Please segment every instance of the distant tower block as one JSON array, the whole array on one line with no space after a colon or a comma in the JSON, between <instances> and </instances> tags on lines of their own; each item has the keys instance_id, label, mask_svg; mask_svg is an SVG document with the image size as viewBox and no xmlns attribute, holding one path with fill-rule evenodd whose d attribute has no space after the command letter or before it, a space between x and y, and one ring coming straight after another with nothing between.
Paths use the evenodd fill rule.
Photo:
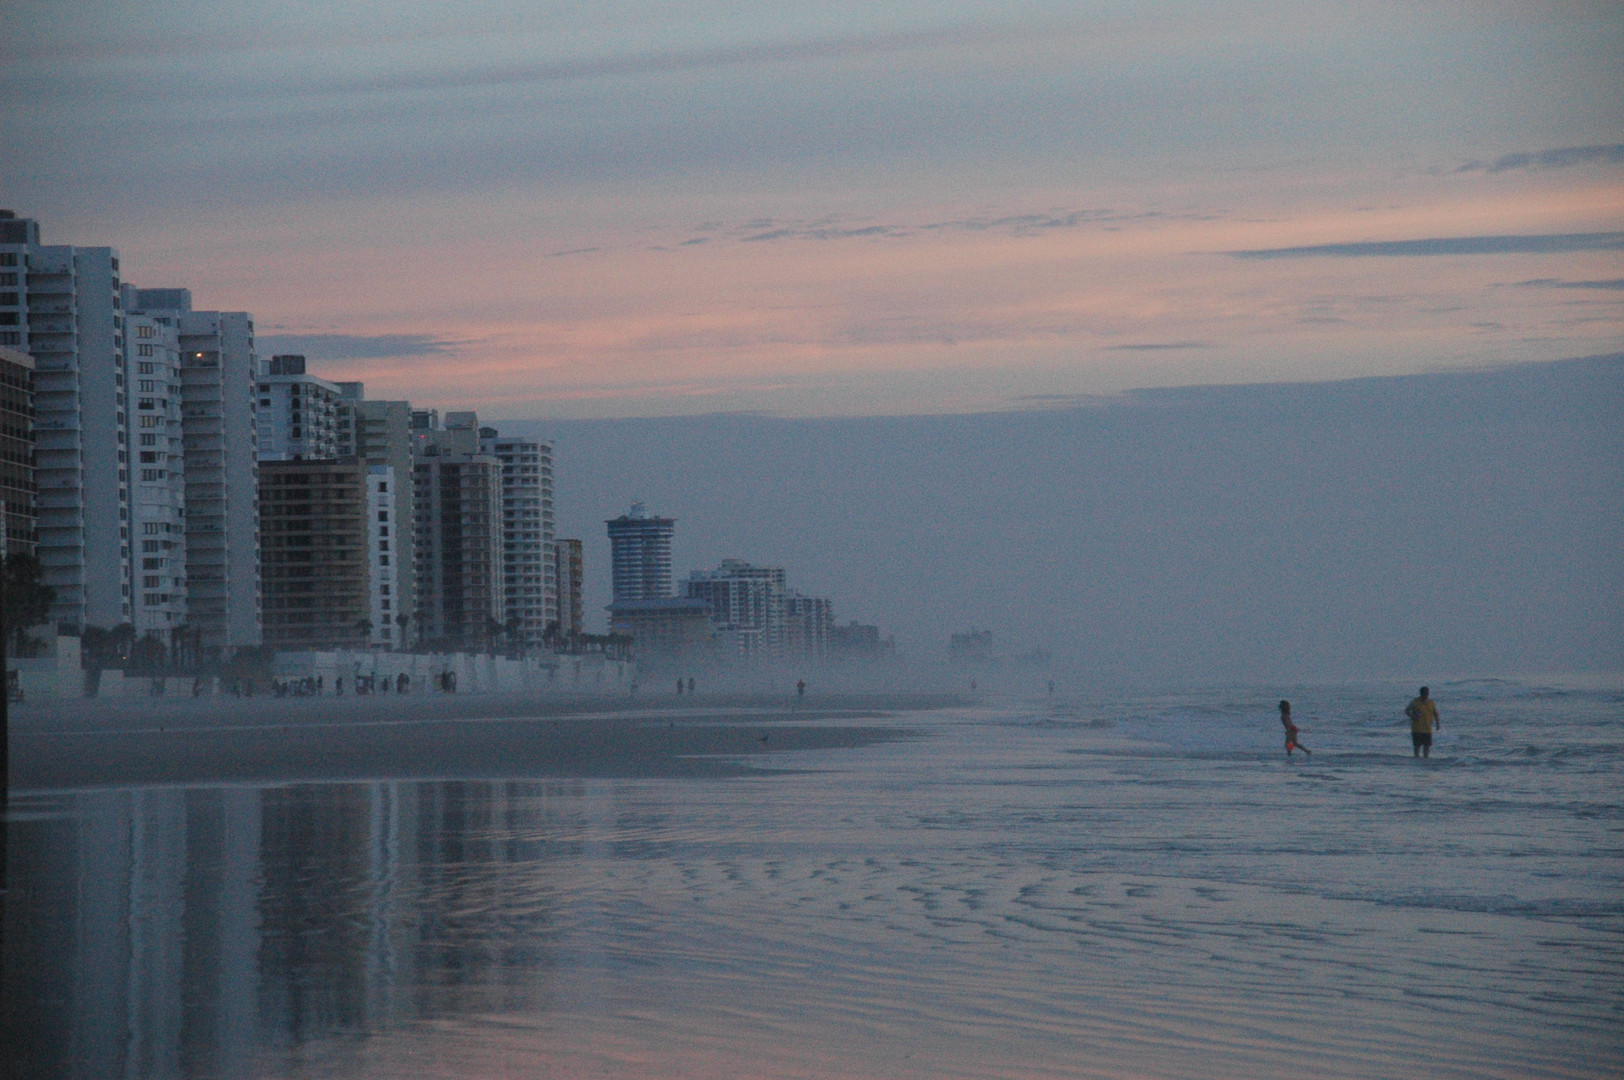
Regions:
<instances>
[{"instance_id":1,"label":"distant tower block","mask_svg":"<svg viewBox=\"0 0 1624 1080\"><path fill-rule=\"evenodd\" d=\"M628 514L606 522L612 549L612 582L614 603L669 597L672 584L671 559L671 542L674 529L674 519L647 516L643 503L634 503Z\"/></svg>"}]
</instances>

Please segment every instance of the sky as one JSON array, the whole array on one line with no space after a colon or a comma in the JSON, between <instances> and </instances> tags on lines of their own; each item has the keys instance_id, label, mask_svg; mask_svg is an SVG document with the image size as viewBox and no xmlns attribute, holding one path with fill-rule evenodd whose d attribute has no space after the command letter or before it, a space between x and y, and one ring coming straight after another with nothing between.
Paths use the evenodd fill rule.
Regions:
<instances>
[{"instance_id":1,"label":"sky","mask_svg":"<svg viewBox=\"0 0 1624 1080\"><path fill-rule=\"evenodd\" d=\"M1023 411L1145 388L1334 379L1463 370L1604 353L1624 348L1624 17L1617 2L979 2L744 5L678 0L569 4L476 0L458 5L7 0L0 44L0 205L41 221L46 242L117 246L129 282L192 288L198 307L253 311L262 352L304 352L322 375L366 381L369 396L479 411L488 419L582 419L746 412L787 418Z\"/></svg>"}]
</instances>

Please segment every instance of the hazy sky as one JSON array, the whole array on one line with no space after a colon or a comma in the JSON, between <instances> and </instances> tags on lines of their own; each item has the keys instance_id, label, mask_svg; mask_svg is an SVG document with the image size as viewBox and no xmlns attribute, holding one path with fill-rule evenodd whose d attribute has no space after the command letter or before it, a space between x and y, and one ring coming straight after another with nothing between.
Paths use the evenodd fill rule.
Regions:
<instances>
[{"instance_id":1,"label":"hazy sky","mask_svg":"<svg viewBox=\"0 0 1624 1080\"><path fill-rule=\"evenodd\" d=\"M1624 354L1593 360L1325 383L1148 390L1092 405L976 415L802 419L724 416L513 424L557 439L560 535L584 538L591 622L600 628L609 596L604 519L623 513L632 497L677 520L673 556L678 577L733 556L787 568L790 586L833 599L837 618L882 624L914 659L941 660L951 631L990 628L1007 653L1045 647L1073 680L1308 680L1379 676L1406 680L1624 668Z\"/></svg>"},{"instance_id":2,"label":"hazy sky","mask_svg":"<svg viewBox=\"0 0 1624 1080\"><path fill-rule=\"evenodd\" d=\"M305 351L324 375L367 380L369 395L481 410L489 418L638 416L748 409L794 416L994 410L1137 387L1397 373L1598 353L1624 347L1624 14L1619 3L1139 2L736 5L686 0L567 4L481 0L456 5L8 0L0 43L0 204L41 220L48 242L117 245L129 281L192 287L200 306L254 311L265 351Z\"/></svg>"}]
</instances>

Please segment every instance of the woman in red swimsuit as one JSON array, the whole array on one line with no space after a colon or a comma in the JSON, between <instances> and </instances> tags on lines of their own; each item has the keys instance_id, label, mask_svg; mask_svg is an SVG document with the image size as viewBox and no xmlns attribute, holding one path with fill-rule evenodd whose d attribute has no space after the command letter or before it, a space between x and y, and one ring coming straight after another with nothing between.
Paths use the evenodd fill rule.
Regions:
<instances>
[{"instance_id":1,"label":"woman in red swimsuit","mask_svg":"<svg viewBox=\"0 0 1624 1080\"><path fill-rule=\"evenodd\" d=\"M1285 730L1285 747L1289 758L1295 749L1300 749L1311 757L1312 751L1298 741L1299 730L1292 720L1290 703L1286 700L1279 701L1280 718Z\"/></svg>"}]
</instances>

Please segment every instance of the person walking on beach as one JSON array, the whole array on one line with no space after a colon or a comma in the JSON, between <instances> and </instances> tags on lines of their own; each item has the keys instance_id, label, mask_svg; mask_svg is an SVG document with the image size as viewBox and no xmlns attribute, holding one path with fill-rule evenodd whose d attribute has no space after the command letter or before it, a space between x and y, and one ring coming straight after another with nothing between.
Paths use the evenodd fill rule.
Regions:
<instances>
[{"instance_id":1,"label":"person walking on beach","mask_svg":"<svg viewBox=\"0 0 1624 1080\"><path fill-rule=\"evenodd\" d=\"M1417 697L1413 699L1405 709L1405 713L1410 721L1414 757L1430 757L1434 730L1441 727L1441 722L1435 702L1429 696L1429 687L1421 686Z\"/></svg>"},{"instance_id":2,"label":"person walking on beach","mask_svg":"<svg viewBox=\"0 0 1624 1080\"><path fill-rule=\"evenodd\" d=\"M1292 719L1290 702L1282 699L1279 703L1280 718L1285 730L1285 747L1288 757L1293 755L1294 750L1299 749L1311 757L1312 751L1298 741L1299 737L1299 730Z\"/></svg>"}]
</instances>

